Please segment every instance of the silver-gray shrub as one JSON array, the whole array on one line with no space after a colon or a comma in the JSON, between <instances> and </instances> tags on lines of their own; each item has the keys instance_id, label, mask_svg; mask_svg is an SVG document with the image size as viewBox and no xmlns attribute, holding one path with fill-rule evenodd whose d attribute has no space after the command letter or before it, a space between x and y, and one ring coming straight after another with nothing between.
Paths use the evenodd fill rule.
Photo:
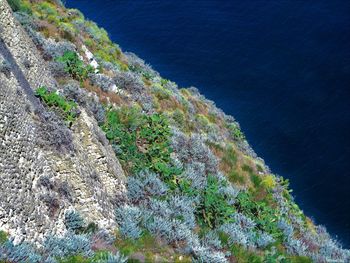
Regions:
<instances>
[{"instance_id":1,"label":"silver-gray shrub","mask_svg":"<svg viewBox=\"0 0 350 263\"><path fill-rule=\"evenodd\" d=\"M182 175L180 175L184 178L185 178L191 182L191 187L202 190L206 187L207 181L206 177L205 164L198 162L195 161L190 163L186 164L185 169Z\"/></svg>"},{"instance_id":2,"label":"silver-gray shrub","mask_svg":"<svg viewBox=\"0 0 350 263\"><path fill-rule=\"evenodd\" d=\"M120 233L125 237L136 239L140 237L142 233L142 231L139 225L140 225L142 213L140 209L136 206L128 205L129 204L124 204L116 209L115 214L117 223L118 223Z\"/></svg>"},{"instance_id":3,"label":"silver-gray shrub","mask_svg":"<svg viewBox=\"0 0 350 263\"><path fill-rule=\"evenodd\" d=\"M99 101L97 96L89 93L85 90L80 88L79 83L75 81L71 81L62 87L62 91L64 96L68 99L73 100L83 107L94 116L98 123L100 124L104 121L105 115L105 111L103 107Z\"/></svg>"},{"instance_id":4,"label":"silver-gray shrub","mask_svg":"<svg viewBox=\"0 0 350 263\"><path fill-rule=\"evenodd\" d=\"M218 192L222 194L226 197L227 202L231 205L232 205L236 202L236 198L240 191L239 189L235 188L221 172L218 172L218 173L214 175L217 177L220 183L219 185Z\"/></svg>"},{"instance_id":5,"label":"silver-gray shrub","mask_svg":"<svg viewBox=\"0 0 350 263\"><path fill-rule=\"evenodd\" d=\"M198 162L205 164L205 169L206 173L215 174L218 170L218 161L216 157L205 143L202 136L198 134L193 134L189 137L182 132L176 129L173 129L172 147L177 158L183 163Z\"/></svg>"},{"instance_id":6,"label":"silver-gray shrub","mask_svg":"<svg viewBox=\"0 0 350 263\"><path fill-rule=\"evenodd\" d=\"M42 257L36 253L36 252L33 247L28 244L24 243L23 243L19 245L14 245L14 244L10 239L3 244L0 244L0 260L4 260L6 262L23 262L38 263L42 262Z\"/></svg>"},{"instance_id":7,"label":"silver-gray shrub","mask_svg":"<svg viewBox=\"0 0 350 263\"><path fill-rule=\"evenodd\" d=\"M98 74L92 73L94 74L90 74L89 77L93 85L100 87L104 92L110 91L111 88L114 83L113 79L110 77L104 74L96 73Z\"/></svg>"},{"instance_id":8,"label":"silver-gray shrub","mask_svg":"<svg viewBox=\"0 0 350 263\"><path fill-rule=\"evenodd\" d=\"M282 218L277 224L277 227L282 230L285 238L287 239L293 237L294 231L294 229L292 225L288 223L285 219Z\"/></svg>"},{"instance_id":9,"label":"silver-gray shrub","mask_svg":"<svg viewBox=\"0 0 350 263\"><path fill-rule=\"evenodd\" d=\"M52 59L56 58L57 57L63 56L63 54L67 51L75 51L76 49L75 45L70 42L66 41L57 41L51 38L47 38L49 39L45 39L42 45L44 56L46 56Z\"/></svg>"},{"instance_id":10,"label":"silver-gray shrub","mask_svg":"<svg viewBox=\"0 0 350 263\"><path fill-rule=\"evenodd\" d=\"M201 263L224 263L228 262L226 258L224 253L210 249L211 248L203 246L199 246L197 247L193 247L193 252L191 252L195 255L193 259L192 258L192 262Z\"/></svg>"},{"instance_id":11,"label":"silver-gray shrub","mask_svg":"<svg viewBox=\"0 0 350 263\"><path fill-rule=\"evenodd\" d=\"M216 249L221 249L222 247L222 245L218 235L216 231L215 230L211 230L207 232L201 240L201 244L204 246L213 247Z\"/></svg>"},{"instance_id":12,"label":"silver-gray shrub","mask_svg":"<svg viewBox=\"0 0 350 263\"><path fill-rule=\"evenodd\" d=\"M129 67L132 71L143 74L148 77L150 78L154 78L160 75L159 74L159 73L154 70L153 70L151 66L145 63L145 61L140 58L135 54L130 52L126 52L124 53L127 58Z\"/></svg>"},{"instance_id":13,"label":"silver-gray shrub","mask_svg":"<svg viewBox=\"0 0 350 263\"><path fill-rule=\"evenodd\" d=\"M10 63L1 56L0 57L0 73L3 73L6 77L10 77L11 70L11 66Z\"/></svg>"},{"instance_id":14,"label":"silver-gray shrub","mask_svg":"<svg viewBox=\"0 0 350 263\"><path fill-rule=\"evenodd\" d=\"M48 238L44 243L44 255L54 257L65 257L80 254L86 257L94 256L94 254L91 248L91 241L89 235L82 234L78 235L68 231L65 236L61 237L56 237L52 236Z\"/></svg>"},{"instance_id":15,"label":"silver-gray shrub","mask_svg":"<svg viewBox=\"0 0 350 263\"><path fill-rule=\"evenodd\" d=\"M118 88L126 90L131 94L136 93L140 93L142 92L144 88L142 80L138 75L132 72L128 71L127 72L124 71L120 72L116 72L116 76L112 79Z\"/></svg>"},{"instance_id":16,"label":"silver-gray shrub","mask_svg":"<svg viewBox=\"0 0 350 263\"><path fill-rule=\"evenodd\" d=\"M229 237L228 241L230 244L234 244L238 243L247 248L251 247L255 247L256 238L256 234L254 231L254 229L256 225L252 220L242 214L236 212L233 216L233 220L235 220L231 223L226 223L220 226L219 230L225 232Z\"/></svg>"},{"instance_id":17,"label":"silver-gray shrub","mask_svg":"<svg viewBox=\"0 0 350 263\"><path fill-rule=\"evenodd\" d=\"M142 171L134 176L128 177L127 182L128 196L132 202L138 202L152 196L164 196L168 190L168 187L160 180L159 175L149 171Z\"/></svg>"},{"instance_id":18,"label":"silver-gray shrub","mask_svg":"<svg viewBox=\"0 0 350 263\"><path fill-rule=\"evenodd\" d=\"M29 28L33 29L37 29L37 25L36 25L32 16L27 13L18 11L14 13L14 16L17 20L25 29L29 27Z\"/></svg>"},{"instance_id":19,"label":"silver-gray shrub","mask_svg":"<svg viewBox=\"0 0 350 263\"><path fill-rule=\"evenodd\" d=\"M189 205L189 201L181 197L176 197L178 198L173 198L169 201L164 201L160 200L152 199L144 206L143 212L143 224L145 228L153 234L159 236L163 238L169 242L174 242L178 241L185 240L191 235L191 230L194 226L194 220L193 209L190 205L190 208L184 207L185 205ZM177 209L173 209L175 204Z\"/></svg>"},{"instance_id":20,"label":"silver-gray shrub","mask_svg":"<svg viewBox=\"0 0 350 263\"><path fill-rule=\"evenodd\" d=\"M167 218L161 217L163 216L154 215L150 217L149 216L145 225L146 229L152 233L152 234L160 237L169 242L176 242L186 240L191 234L191 230L181 221L177 219Z\"/></svg>"},{"instance_id":21,"label":"silver-gray shrub","mask_svg":"<svg viewBox=\"0 0 350 263\"><path fill-rule=\"evenodd\" d=\"M83 228L85 224L84 220L81 215L78 212L71 210L65 213L64 223L67 229L70 230L75 231L79 230Z\"/></svg>"},{"instance_id":22,"label":"silver-gray shrub","mask_svg":"<svg viewBox=\"0 0 350 263\"><path fill-rule=\"evenodd\" d=\"M169 206L172 210L172 215L170 215L174 218L181 218L182 221L191 229L193 229L196 225L195 214L195 205L192 198L191 198L187 196L171 196L168 202L169 202Z\"/></svg>"},{"instance_id":23,"label":"silver-gray shrub","mask_svg":"<svg viewBox=\"0 0 350 263\"><path fill-rule=\"evenodd\" d=\"M257 247L262 248L263 248L271 244L275 241L273 237L267 233L263 232L258 232L260 233L257 233L256 243Z\"/></svg>"},{"instance_id":24,"label":"silver-gray shrub","mask_svg":"<svg viewBox=\"0 0 350 263\"><path fill-rule=\"evenodd\" d=\"M54 258L50 256L49 257L45 259L44 263L58 263L58 261Z\"/></svg>"},{"instance_id":25,"label":"silver-gray shrub","mask_svg":"<svg viewBox=\"0 0 350 263\"><path fill-rule=\"evenodd\" d=\"M110 252L100 257L96 262L97 263L123 263L127 262L128 258L124 256L118 251L119 252L117 252L113 254Z\"/></svg>"}]
</instances>

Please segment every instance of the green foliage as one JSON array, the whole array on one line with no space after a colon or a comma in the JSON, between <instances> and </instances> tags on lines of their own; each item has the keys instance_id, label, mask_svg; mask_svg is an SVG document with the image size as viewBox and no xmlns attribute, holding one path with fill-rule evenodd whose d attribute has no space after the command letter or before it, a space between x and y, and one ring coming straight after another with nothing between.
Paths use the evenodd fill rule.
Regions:
<instances>
[{"instance_id":1,"label":"green foliage","mask_svg":"<svg viewBox=\"0 0 350 263\"><path fill-rule=\"evenodd\" d=\"M262 182L262 178L254 172L253 168L245 164L245 165L242 166L242 170L248 173L250 177L251 182L252 182L254 187L257 188L259 188L260 187Z\"/></svg>"},{"instance_id":2,"label":"green foliage","mask_svg":"<svg viewBox=\"0 0 350 263\"><path fill-rule=\"evenodd\" d=\"M147 169L157 172L166 177L168 177L176 171L169 166L171 149L170 146L170 129L166 118L162 115L157 113L150 115L143 114L138 107L127 108L126 106L118 110L111 110L107 111L105 122L102 127L105 132L107 137L114 146L116 152L124 168L130 173L136 172Z\"/></svg>"},{"instance_id":3,"label":"green foliage","mask_svg":"<svg viewBox=\"0 0 350 263\"><path fill-rule=\"evenodd\" d=\"M212 228L216 227L222 224L231 220L230 217L234 212L234 207L227 203L225 195L219 192L219 187L222 186L216 177L209 175L207 178L207 186L201 194L201 201L197 213L197 217L200 223L205 226Z\"/></svg>"},{"instance_id":4,"label":"green foliage","mask_svg":"<svg viewBox=\"0 0 350 263\"><path fill-rule=\"evenodd\" d=\"M32 14L32 12L29 6L21 0L7 0L11 8L14 12L19 12L17 11L24 12L30 14Z\"/></svg>"},{"instance_id":5,"label":"green foliage","mask_svg":"<svg viewBox=\"0 0 350 263\"><path fill-rule=\"evenodd\" d=\"M231 247L231 251L235 259L234 263L235 262L240 263L248 263L246 262L253 263L262 263L264 262L262 257L258 255L253 252L248 250L237 244L236 244Z\"/></svg>"},{"instance_id":6,"label":"green foliage","mask_svg":"<svg viewBox=\"0 0 350 263\"><path fill-rule=\"evenodd\" d=\"M270 251L265 251L264 259L264 263L273 263L277 262L286 263L290 263L290 260L287 259L284 254L283 254L278 251L273 247Z\"/></svg>"},{"instance_id":7,"label":"green foliage","mask_svg":"<svg viewBox=\"0 0 350 263\"><path fill-rule=\"evenodd\" d=\"M117 236L115 245L116 245L122 254L127 255L127 256L136 252L140 251L144 249L154 249L156 246L156 241L154 237L150 234L148 232L144 232L141 237L137 239L127 239L123 238L118 232Z\"/></svg>"},{"instance_id":8,"label":"green foliage","mask_svg":"<svg viewBox=\"0 0 350 263\"><path fill-rule=\"evenodd\" d=\"M152 92L159 100L163 100L170 99L171 95L171 92L168 90L164 88L159 84L154 84L152 87Z\"/></svg>"},{"instance_id":9,"label":"green foliage","mask_svg":"<svg viewBox=\"0 0 350 263\"><path fill-rule=\"evenodd\" d=\"M67 101L66 99L55 92L49 92L46 87L41 87L36 90L36 91L35 95L41 99L48 107L51 107L57 110L64 117L67 124L70 125L73 123L77 116L77 105L75 102L71 101Z\"/></svg>"},{"instance_id":10,"label":"green foliage","mask_svg":"<svg viewBox=\"0 0 350 263\"><path fill-rule=\"evenodd\" d=\"M233 138L234 139L238 141L240 141L245 139L245 136L237 124L230 124L228 127L228 128L230 131Z\"/></svg>"},{"instance_id":11,"label":"green foliage","mask_svg":"<svg viewBox=\"0 0 350 263\"><path fill-rule=\"evenodd\" d=\"M288 256L284 253L278 250L274 247L273 247L269 250L265 251L264 258L264 263L273 263L277 262L282 263L312 263L313 261L309 258L305 256Z\"/></svg>"},{"instance_id":12,"label":"green foliage","mask_svg":"<svg viewBox=\"0 0 350 263\"><path fill-rule=\"evenodd\" d=\"M241 185L245 183L245 177L241 175L235 170L234 169L229 172L228 177L229 181L233 183L241 184Z\"/></svg>"},{"instance_id":13,"label":"green foliage","mask_svg":"<svg viewBox=\"0 0 350 263\"><path fill-rule=\"evenodd\" d=\"M59 260L59 263L90 263L91 261L87 259L82 256L78 255L74 255L76 256L70 256L66 258L62 259Z\"/></svg>"},{"instance_id":14,"label":"green foliage","mask_svg":"<svg viewBox=\"0 0 350 263\"><path fill-rule=\"evenodd\" d=\"M304 256L292 256L287 258L290 260L290 263L311 263L313 262L311 258Z\"/></svg>"},{"instance_id":15,"label":"green foliage","mask_svg":"<svg viewBox=\"0 0 350 263\"><path fill-rule=\"evenodd\" d=\"M8 238L6 232L5 232L1 230L0 231L0 244L2 244L6 242Z\"/></svg>"},{"instance_id":16,"label":"green foliage","mask_svg":"<svg viewBox=\"0 0 350 263\"><path fill-rule=\"evenodd\" d=\"M177 109L173 112L172 117L173 119L177 125L177 126L182 127L185 125L185 117L186 119L184 112L179 109Z\"/></svg>"},{"instance_id":17,"label":"green foliage","mask_svg":"<svg viewBox=\"0 0 350 263\"><path fill-rule=\"evenodd\" d=\"M54 16L58 17L58 13L55 7L55 6L48 2L44 1L43 1L38 4L38 8L41 12L42 13L47 15L48 16Z\"/></svg>"},{"instance_id":18,"label":"green foliage","mask_svg":"<svg viewBox=\"0 0 350 263\"><path fill-rule=\"evenodd\" d=\"M64 55L55 59L59 62L63 63L65 67L65 71L70 74L73 78L79 81L83 81L87 78L89 73L93 73L94 71L93 67L91 65L85 66L83 62L79 57L76 52L71 51L67 51L63 54Z\"/></svg>"},{"instance_id":19,"label":"green foliage","mask_svg":"<svg viewBox=\"0 0 350 263\"><path fill-rule=\"evenodd\" d=\"M218 231L218 236L220 241L223 246L227 246L229 243L229 235L226 233L222 231Z\"/></svg>"},{"instance_id":20,"label":"green foliage","mask_svg":"<svg viewBox=\"0 0 350 263\"><path fill-rule=\"evenodd\" d=\"M235 204L237 211L242 213L250 218L255 221L258 229L268 233L276 239L281 238L282 234L281 230L277 226L277 222L279 221L280 217L277 210L274 209L263 201L258 202L254 201L250 193L246 192L240 192L237 197L237 203Z\"/></svg>"}]
</instances>

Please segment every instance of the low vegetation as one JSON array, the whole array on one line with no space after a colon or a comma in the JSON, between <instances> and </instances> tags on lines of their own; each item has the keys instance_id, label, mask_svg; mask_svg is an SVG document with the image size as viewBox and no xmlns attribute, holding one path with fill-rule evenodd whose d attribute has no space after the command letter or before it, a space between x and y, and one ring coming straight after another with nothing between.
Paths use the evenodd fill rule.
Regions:
<instances>
[{"instance_id":1,"label":"low vegetation","mask_svg":"<svg viewBox=\"0 0 350 263\"><path fill-rule=\"evenodd\" d=\"M70 126L74 121L76 118L78 113L77 110L77 105L75 102L66 100L64 97L55 92L49 92L46 87L39 87L36 91L35 95L48 107L59 113L64 119L66 123Z\"/></svg>"},{"instance_id":2,"label":"low vegetation","mask_svg":"<svg viewBox=\"0 0 350 263\"><path fill-rule=\"evenodd\" d=\"M77 80L82 82L83 81L88 77L88 74L94 72L93 66L89 65L85 66L83 62L79 57L76 52L70 51L66 51L63 55L63 56L56 58L56 61L60 62L64 64L64 70L68 73L69 73L71 77Z\"/></svg>"}]
</instances>

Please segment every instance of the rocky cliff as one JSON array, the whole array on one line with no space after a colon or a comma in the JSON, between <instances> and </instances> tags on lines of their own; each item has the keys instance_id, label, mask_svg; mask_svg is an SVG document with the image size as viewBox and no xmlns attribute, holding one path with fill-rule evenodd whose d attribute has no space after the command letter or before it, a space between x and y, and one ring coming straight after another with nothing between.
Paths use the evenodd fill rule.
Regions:
<instances>
[{"instance_id":1,"label":"rocky cliff","mask_svg":"<svg viewBox=\"0 0 350 263\"><path fill-rule=\"evenodd\" d=\"M28 241L41 241L45 235L64 232L63 218L66 210L75 209L90 221L95 222L104 227L109 228L115 227L114 212L116 198L124 194L124 183L125 175L118 161L96 122L84 108L80 108L81 113L75 124L69 129L55 116L44 107L34 95L34 90L39 86L57 87L57 84L41 55L31 40L13 15L11 10L6 1L1 0L0 5L0 59L5 63L0 76L0 193L0 228L8 232L15 237L15 242Z\"/></svg>"}]
</instances>

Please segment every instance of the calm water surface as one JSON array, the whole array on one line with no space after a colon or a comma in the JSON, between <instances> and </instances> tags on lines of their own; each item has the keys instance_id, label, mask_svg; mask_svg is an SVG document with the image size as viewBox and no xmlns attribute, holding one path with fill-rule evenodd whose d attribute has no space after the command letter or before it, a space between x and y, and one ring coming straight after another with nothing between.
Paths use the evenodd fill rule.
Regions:
<instances>
[{"instance_id":1,"label":"calm water surface","mask_svg":"<svg viewBox=\"0 0 350 263\"><path fill-rule=\"evenodd\" d=\"M181 86L195 86L227 113L232 114L239 121L253 148L266 162L274 172L290 179L295 198L306 214L314 218L318 224L322 224L348 248L350 244L350 76L350 1L342 0L297 1L293 0L263 1L185 1L164 0L158 1L68 0L66 5L80 9L90 19L95 21L109 32L112 39L125 50L134 52L149 63L165 77L176 82Z\"/></svg>"}]
</instances>

